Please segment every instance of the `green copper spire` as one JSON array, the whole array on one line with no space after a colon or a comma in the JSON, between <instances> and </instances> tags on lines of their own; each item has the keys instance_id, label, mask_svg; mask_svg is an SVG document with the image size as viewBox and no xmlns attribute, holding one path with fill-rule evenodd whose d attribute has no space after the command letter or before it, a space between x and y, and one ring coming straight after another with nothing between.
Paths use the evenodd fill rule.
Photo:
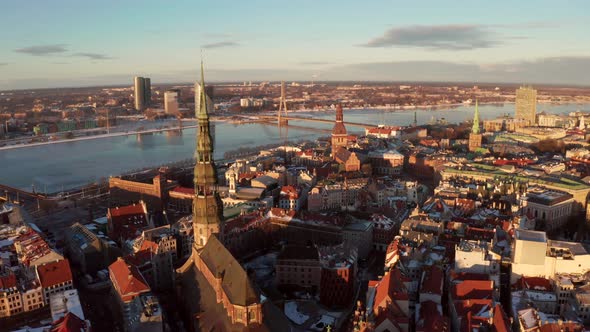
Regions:
<instances>
[{"instance_id":1,"label":"green copper spire","mask_svg":"<svg viewBox=\"0 0 590 332\"><path fill-rule=\"evenodd\" d=\"M199 95L200 103L199 109L195 110L198 121L198 130L196 136L196 146L194 176L195 195L193 199L193 222L194 248L198 250L203 248L212 234L217 234L221 240L223 236L222 222L223 218L223 204L218 192L217 174L213 158L214 150L210 129L210 125L206 99L203 62L201 60L201 90Z\"/></svg>"},{"instance_id":2,"label":"green copper spire","mask_svg":"<svg viewBox=\"0 0 590 332\"><path fill-rule=\"evenodd\" d=\"M200 92L199 96L200 102L200 106L199 110L196 110L197 114L196 114L198 118L201 118L208 117L207 103L205 90L204 73L204 69L203 62L201 59L201 75Z\"/></svg>"},{"instance_id":3,"label":"green copper spire","mask_svg":"<svg viewBox=\"0 0 590 332\"><path fill-rule=\"evenodd\" d=\"M478 105L478 101L476 98L475 110L473 122L472 131L470 131L474 134L478 134L480 133L479 116Z\"/></svg>"}]
</instances>

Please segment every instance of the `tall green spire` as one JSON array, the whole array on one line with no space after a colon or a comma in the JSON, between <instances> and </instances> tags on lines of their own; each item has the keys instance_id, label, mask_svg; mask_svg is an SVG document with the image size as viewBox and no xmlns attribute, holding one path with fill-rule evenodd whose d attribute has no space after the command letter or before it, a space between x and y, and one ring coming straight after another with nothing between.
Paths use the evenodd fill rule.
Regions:
<instances>
[{"instance_id":1,"label":"tall green spire","mask_svg":"<svg viewBox=\"0 0 590 332\"><path fill-rule=\"evenodd\" d=\"M199 98L200 102L199 110L195 110L198 121L198 130L196 134L196 145L194 175L194 181L195 195L193 198L193 222L194 248L198 250L204 247L207 241L212 234L217 234L222 240L223 232L222 228L223 212L223 205L218 191L217 174L213 158L214 150L210 129L210 125L206 99L203 62L201 60L201 82Z\"/></svg>"},{"instance_id":2,"label":"tall green spire","mask_svg":"<svg viewBox=\"0 0 590 332\"><path fill-rule=\"evenodd\" d=\"M474 134L478 134L480 133L479 116L478 105L478 101L476 98L475 110L473 122L472 131L470 131Z\"/></svg>"},{"instance_id":3,"label":"tall green spire","mask_svg":"<svg viewBox=\"0 0 590 332\"><path fill-rule=\"evenodd\" d=\"M205 86L204 77L204 67L202 59L201 61L201 75L200 92L199 96L200 102L200 106L199 110L195 110L197 113L197 117L200 118L208 117L207 103L206 98Z\"/></svg>"}]
</instances>

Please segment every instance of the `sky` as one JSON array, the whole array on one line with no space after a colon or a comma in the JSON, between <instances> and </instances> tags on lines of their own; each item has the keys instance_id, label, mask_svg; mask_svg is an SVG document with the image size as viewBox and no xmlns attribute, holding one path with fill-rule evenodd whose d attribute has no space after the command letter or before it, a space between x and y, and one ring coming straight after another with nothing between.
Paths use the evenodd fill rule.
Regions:
<instances>
[{"instance_id":1,"label":"sky","mask_svg":"<svg viewBox=\"0 0 590 332\"><path fill-rule=\"evenodd\" d=\"M14 89L131 84L135 75L151 77L153 84L187 82L198 79L200 58L204 59L207 81L289 80L308 81L348 80L359 81L447 81L540 84L590 85L590 2L586 0L570 1L521 0L517 1L433 0L396 1L376 0L351 1L345 0L185 0L22 0L16 1L0 0L0 89Z\"/></svg>"}]
</instances>

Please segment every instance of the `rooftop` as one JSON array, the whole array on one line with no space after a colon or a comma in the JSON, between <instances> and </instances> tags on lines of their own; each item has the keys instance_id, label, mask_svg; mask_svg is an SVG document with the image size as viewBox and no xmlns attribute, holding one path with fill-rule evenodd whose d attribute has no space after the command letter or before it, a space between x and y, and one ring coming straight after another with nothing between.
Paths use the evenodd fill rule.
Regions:
<instances>
[{"instance_id":1,"label":"rooftop","mask_svg":"<svg viewBox=\"0 0 590 332\"><path fill-rule=\"evenodd\" d=\"M519 229L515 229L515 238L519 240L535 242L541 242L546 243L547 241L546 233L541 231L535 231Z\"/></svg>"},{"instance_id":2,"label":"rooftop","mask_svg":"<svg viewBox=\"0 0 590 332\"><path fill-rule=\"evenodd\" d=\"M282 250L278 256L276 260L312 260L319 261L319 255L317 247L310 246L286 245Z\"/></svg>"},{"instance_id":3,"label":"rooftop","mask_svg":"<svg viewBox=\"0 0 590 332\"><path fill-rule=\"evenodd\" d=\"M535 184L551 186L567 190L590 190L590 186L588 184L565 177L545 176L537 177L525 176L519 175L518 171L512 174L508 174L498 167L490 165L473 163L462 167L451 166L445 167L444 172L449 173L456 174L460 176L473 175L486 176L491 178L496 177L511 177L518 181L534 183Z\"/></svg>"},{"instance_id":4,"label":"rooftop","mask_svg":"<svg viewBox=\"0 0 590 332\"><path fill-rule=\"evenodd\" d=\"M56 261L43 264L37 266L37 273L42 287L46 288L63 283L70 282L72 281L72 274L69 263L67 259L65 259Z\"/></svg>"}]
</instances>

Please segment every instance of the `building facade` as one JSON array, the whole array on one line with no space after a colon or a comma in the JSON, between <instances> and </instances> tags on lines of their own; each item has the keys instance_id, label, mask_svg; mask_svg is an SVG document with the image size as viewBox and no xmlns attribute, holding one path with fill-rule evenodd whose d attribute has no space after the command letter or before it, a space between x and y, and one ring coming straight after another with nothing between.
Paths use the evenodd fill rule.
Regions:
<instances>
[{"instance_id":1,"label":"building facade","mask_svg":"<svg viewBox=\"0 0 590 332\"><path fill-rule=\"evenodd\" d=\"M164 93L164 103L165 113L168 114L173 115L177 115L179 112L178 97L179 99L179 90L169 90Z\"/></svg>"},{"instance_id":2,"label":"building facade","mask_svg":"<svg viewBox=\"0 0 590 332\"><path fill-rule=\"evenodd\" d=\"M277 258L276 265L276 281L279 286L295 286L310 290L312 292L316 292L320 290L321 273L321 269L318 250L315 246L308 246L286 245L281 251Z\"/></svg>"},{"instance_id":3,"label":"building facade","mask_svg":"<svg viewBox=\"0 0 590 332\"><path fill-rule=\"evenodd\" d=\"M516 90L515 119L523 119L528 121L529 125L533 125L536 124L536 107L537 91L531 87L521 87Z\"/></svg>"}]
</instances>

